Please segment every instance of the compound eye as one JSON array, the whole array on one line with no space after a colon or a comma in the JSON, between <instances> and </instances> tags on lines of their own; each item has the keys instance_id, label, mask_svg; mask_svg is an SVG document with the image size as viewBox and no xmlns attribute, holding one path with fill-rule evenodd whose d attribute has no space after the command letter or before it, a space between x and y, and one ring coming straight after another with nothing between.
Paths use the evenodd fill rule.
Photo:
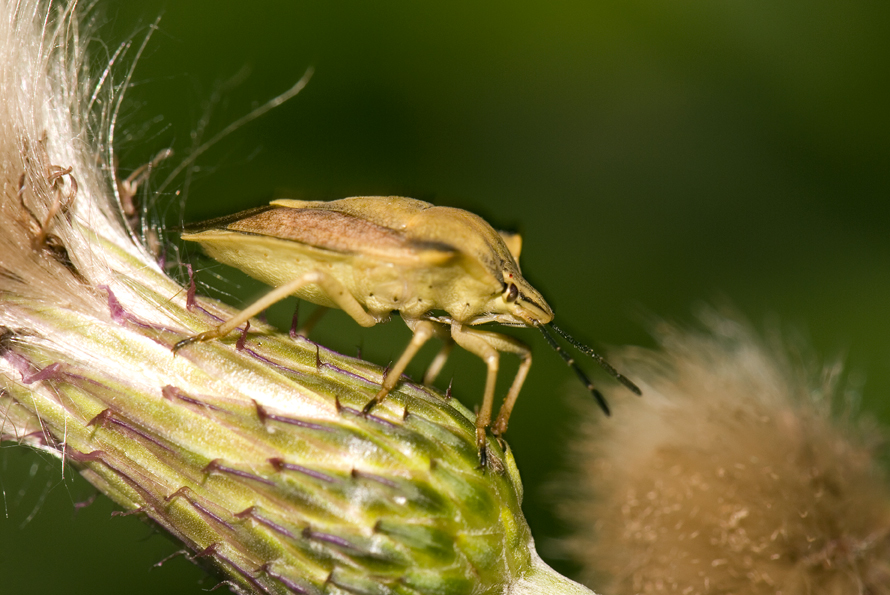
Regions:
<instances>
[{"instance_id":1,"label":"compound eye","mask_svg":"<svg viewBox=\"0 0 890 595\"><path fill-rule=\"evenodd\" d=\"M506 302L511 303L516 301L519 295L519 291L516 285L512 284L509 284L507 289L505 298L504 298Z\"/></svg>"}]
</instances>

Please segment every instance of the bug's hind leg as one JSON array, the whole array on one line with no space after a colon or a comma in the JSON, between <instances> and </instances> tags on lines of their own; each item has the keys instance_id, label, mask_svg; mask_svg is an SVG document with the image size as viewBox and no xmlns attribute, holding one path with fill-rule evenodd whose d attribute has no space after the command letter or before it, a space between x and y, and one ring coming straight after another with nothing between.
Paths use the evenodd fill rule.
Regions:
<instances>
[{"instance_id":1,"label":"bug's hind leg","mask_svg":"<svg viewBox=\"0 0 890 595\"><path fill-rule=\"evenodd\" d=\"M384 378L381 389L377 394L363 409L363 413L367 414L378 404L382 402L398 382L402 374L421 347L431 338L439 333L436 323L426 320L405 320L406 324L414 331L412 338L402 354Z\"/></svg>"},{"instance_id":2,"label":"bug's hind leg","mask_svg":"<svg viewBox=\"0 0 890 595\"><path fill-rule=\"evenodd\" d=\"M482 405L476 419L476 437L480 460L480 464L484 467L487 463L486 432L491 423L495 387L499 363L500 352L515 353L521 358L519 370L508 392L492 433L499 437L506 429L508 419L531 365L531 352L525 344L514 338L497 333L467 328L457 324L452 324L452 335L457 344L481 358L486 364L488 371Z\"/></svg>"},{"instance_id":3,"label":"bug's hind leg","mask_svg":"<svg viewBox=\"0 0 890 595\"><path fill-rule=\"evenodd\" d=\"M208 331L188 337L175 344L172 349L174 353L183 347L196 342L203 342L223 337L251 318L255 316L270 306L295 293L305 286L315 284L323 289L327 297L348 314L362 326L367 327L375 325L378 320L366 312L359 302L346 289L338 280L322 271L311 271L287 283L272 290L224 323Z\"/></svg>"},{"instance_id":4,"label":"bug's hind leg","mask_svg":"<svg viewBox=\"0 0 890 595\"><path fill-rule=\"evenodd\" d=\"M331 308L324 306L317 306L306 320L300 325L298 320L299 306L298 302L293 318L292 327L289 334L293 338L297 336L308 337L311 331L320 320Z\"/></svg>"}]
</instances>

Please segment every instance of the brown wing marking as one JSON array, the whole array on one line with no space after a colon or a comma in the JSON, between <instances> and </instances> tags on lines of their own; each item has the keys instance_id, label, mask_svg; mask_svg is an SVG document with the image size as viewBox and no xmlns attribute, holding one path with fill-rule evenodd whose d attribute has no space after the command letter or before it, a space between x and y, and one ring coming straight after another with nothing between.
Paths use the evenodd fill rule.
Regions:
<instances>
[{"instance_id":1,"label":"brown wing marking","mask_svg":"<svg viewBox=\"0 0 890 595\"><path fill-rule=\"evenodd\" d=\"M233 214L186 225L182 230L186 232L192 234L213 229L224 229L231 223L242 219L251 217L265 211L271 210L273 206L262 206Z\"/></svg>"},{"instance_id":2,"label":"brown wing marking","mask_svg":"<svg viewBox=\"0 0 890 595\"><path fill-rule=\"evenodd\" d=\"M434 206L430 203L410 198L394 196L373 196L371 197L353 197L330 201L303 201L287 199L280 199L272 201L271 205L299 209L316 209L336 212L367 221L391 230L404 230L409 225L413 216Z\"/></svg>"},{"instance_id":3,"label":"brown wing marking","mask_svg":"<svg viewBox=\"0 0 890 595\"><path fill-rule=\"evenodd\" d=\"M411 241L403 233L376 224L366 220L335 211L309 208L271 208L228 224L226 229L239 232L273 237L305 244L327 250L371 256L385 260L400 261L431 265L448 260L456 254L456 250L447 244Z\"/></svg>"}]
</instances>

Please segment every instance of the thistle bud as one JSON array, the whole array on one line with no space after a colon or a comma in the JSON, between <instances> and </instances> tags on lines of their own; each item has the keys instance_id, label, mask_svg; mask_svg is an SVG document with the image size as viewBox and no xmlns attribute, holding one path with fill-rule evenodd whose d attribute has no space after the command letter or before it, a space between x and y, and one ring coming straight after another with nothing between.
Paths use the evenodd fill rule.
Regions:
<instances>
[{"instance_id":1,"label":"thistle bud","mask_svg":"<svg viewBox=\"0 0 890 595\"><path fill-rule=\"evenodd\" d=\"M237 592L314 594L590 593L553 572L538 557L521 510L521 484L511 453L489 439L490 468L479 469L473 415L456 400L405 380L371 416L360 411L380 387L384 371L372 364L337 354L304 338L291 338L253 320L248 335L237 341L217 341L172 353L173 344L235 313L220 303L198 298L170 278L142 243L119 206L131 200L135 182L117 180L111 139L116 112L91 111L95 105L115 106L106 75L90 83L73 1L70 5L30 0L3 2L0 23L0 133L0 417L0 438L41 449L62 458L125 510L137 512L183 542L191 558L211 565Z\"/></svg>"}]
</instances>

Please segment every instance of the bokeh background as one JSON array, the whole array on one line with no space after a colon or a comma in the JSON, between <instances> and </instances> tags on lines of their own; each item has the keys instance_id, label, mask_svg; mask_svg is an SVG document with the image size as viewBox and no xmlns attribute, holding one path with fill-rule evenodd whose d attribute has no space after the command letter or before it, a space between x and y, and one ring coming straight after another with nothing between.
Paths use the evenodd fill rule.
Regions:
<instances>
[{"instance_id":1,"label":"bokeh background","mask_svg":"<svg viewBox=\"0 0 890 595\"><path fill-rule=\"evenodd\" d=\"M116 137L122 178L168 145L177 152L154 180L156 185L196 142L192 133L212 106L204 139L292 85L311 65L316 73L300 96L231 134L197 160L182 213L170 191L187 189L180 177L153 212L171 225L234 212L280 197L330 199L353 195L400 194L473 210L498 227L519 230L524 235L523 271L554 305L558 323L605 352L622 345L653 345L649 330L653 317L691 323L701 303L730 304L757 327L802 337L825 360L843 359L866 412L890 422L890 239L890 116L890 3L874 1L729 1L426 2L170 0L103 0L98 6L100 44L92 44L96 68L130 34L139 43L159 14L162 18L134 72ZM74 503L86 500L93 490L45 457L11 447L0 450L0 584L4 593L199 593L215 583L180 557L149 573L150 566L177 548L134 518L110 518L112 506L102 498L75 513ZM535 362L507 434L526 484L525 511L544 558L564 573L574 572L552 546L566 528L553 515L553 497L545 488L562 466L573 417L569 396L582 392L573 375L533 331L516 332L534 348ZM401 321L366 331L336 312L323 320L313 338L384 365L399 353L410 336ZM244 277L189 253L210 293L241 304L261 290ZM481 396L484 367L478 359L458 352L441 378L470 406ZM611 400L633 398L589 364ZM273 309L269 319L286 326L293 304ZM504 391L516 364L505 357L500 386Z\"/></svg>"}]
</instances>

